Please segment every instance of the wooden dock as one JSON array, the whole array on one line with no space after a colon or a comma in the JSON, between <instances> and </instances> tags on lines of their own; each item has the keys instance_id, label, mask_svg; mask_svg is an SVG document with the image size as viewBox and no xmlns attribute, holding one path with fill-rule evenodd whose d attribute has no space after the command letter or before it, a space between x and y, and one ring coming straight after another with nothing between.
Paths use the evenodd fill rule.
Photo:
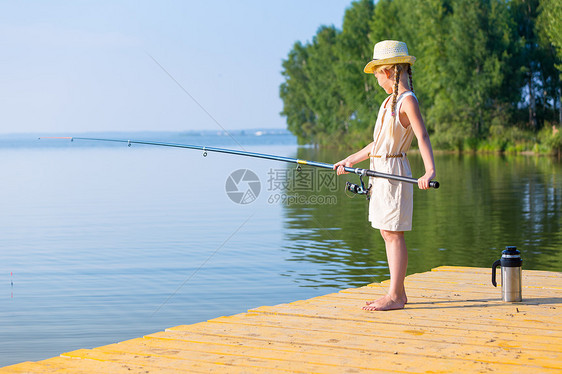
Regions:
<instances>
[{"instance_id":1,"label":"wooden dock","mask_svg":"<svg viewBox=\"0 0 562 374\"><path fill-rule=\"evenodd\" d=\"M273 306L263 306L238 315L223 317L192 325L179 326L143 337L92 349L81 349L39 362L26 362L0 369L0 374L11 373L271 373L456 373L460 372L539 373L562 373L562 273L523 270L523 303L505 303L501 301L500 287L494 288L490 283L491 269L441 266L429 272L410 275L406 280L409 302L404 310L385 312L368 312L360 309L366 301L383 295L389 283L384 282L301 301Z\"/></svg>"}]
</instances>

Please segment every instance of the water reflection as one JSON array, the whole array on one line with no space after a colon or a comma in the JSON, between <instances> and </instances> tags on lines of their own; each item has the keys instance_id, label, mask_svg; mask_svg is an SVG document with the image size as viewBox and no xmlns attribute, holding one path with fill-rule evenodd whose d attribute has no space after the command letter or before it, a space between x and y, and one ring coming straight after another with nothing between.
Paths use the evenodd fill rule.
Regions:
<instances>
[{"instance_id":1,"label":"water reflection","mask_svg":"<svg viewBox=\"0 0 562 374\"><path fill-rule=\"evenodd\" d=\"M443 265L490 267L505 245L515 245L521 250L524 261L523 269L562 271L562 239L560 213L562 206L562 167L560 162L544 157L440 154L435 156L441 189L425 191L415 190L413 230L405 235L410 254L408 273L422 272ZM388 278L385 249L378 230L372 229L367 221L367 203L364 198L357 196L351 200L344 192L345 180L357 183L356 176L349 175L337 179L338 189L311 189L297 192L308 196L317 193L336 196L336 204L293 204L285 206L285 248L289 253L290 260L299 263L303 268L290 275L304 286L319 286L342 287L357 286ZM298 158L334 162L346 156L332 151L302 148L298 152ZM419 154L414 153L409 156L414 174L422 175L423 163ZM286 193L290 195L296 192L289 187Z\"/></svg>"}]
</instances>

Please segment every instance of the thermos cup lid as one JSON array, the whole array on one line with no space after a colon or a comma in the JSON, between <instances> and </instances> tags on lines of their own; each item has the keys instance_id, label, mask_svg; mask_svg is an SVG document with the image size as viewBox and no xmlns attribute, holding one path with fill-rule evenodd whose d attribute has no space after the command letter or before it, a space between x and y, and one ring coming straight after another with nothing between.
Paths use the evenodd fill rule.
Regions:
<instances>
[{"instance_id":1,"label":"thermos cup lid","mask_svg":"<svg viewBox=\"0 0 562 374\"><path fill-rule=\"evenodd\" d=\"M520 251L514 246L506 246L506 248L503 252L502 250L502 258L520 258Z\"/></svg>"},{"instance_id":2,"label":"thermos cup lid","mask_svg":"<svg viewBox=\"0 0 562 374\"><path fill-rule=\"evenodd\" d=\"M501 263L501 267L521 267L522 265L522 261L519 250L517 250L515 246L509 246L503 251L502 252Z\"/></svg>"}]
</instances>

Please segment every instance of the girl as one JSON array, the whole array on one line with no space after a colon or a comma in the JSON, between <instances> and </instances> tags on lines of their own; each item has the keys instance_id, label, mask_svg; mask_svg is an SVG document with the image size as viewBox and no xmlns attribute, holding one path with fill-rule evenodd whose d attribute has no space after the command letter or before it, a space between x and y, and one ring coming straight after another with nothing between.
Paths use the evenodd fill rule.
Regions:
<instances>
[{"instance_id":1,"label":"girl","mask_svg":"<svg viewBox=\"0 0 562 374\"><path fill-rule=\"evenodd\" d=\"M418 179L418 188L428 189L430 180L435 177L435 168L431 143L420 112L418 102L413 90L411 67L415 60L414 56L409 56L406 44L398 41L387 40L375 44L373 59L364 68L365 73L374 73L379 85L390 95L383 102L379 110L374 132L374 141L361 150L351 155L334 165L338 175L345 174L344 167L351 167L355 164L369 158L371 169L385 173L412 176L406 153L410 147L413 135L417 138L425 169L425 175ZM363 309L368 310L384 310L403 309L407 301L404 285L408 259L404 236L404 232L412 229L413 187L410 183L397 182L382 178L370 178L371 188L371 197L369 207L369 220L374 228L379 228L385 244L390 274L390 287L387 295L377 300L367 302Z\"/></svg>"}]
</instances>

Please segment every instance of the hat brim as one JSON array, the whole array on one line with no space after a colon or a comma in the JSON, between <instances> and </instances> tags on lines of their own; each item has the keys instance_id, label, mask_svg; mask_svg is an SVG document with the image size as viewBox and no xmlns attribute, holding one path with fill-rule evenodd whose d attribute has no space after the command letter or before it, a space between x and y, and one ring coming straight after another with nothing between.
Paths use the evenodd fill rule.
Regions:
<instances>
[{"instance_id":1,"label":"hat brim","mask_svg":"<svg viewBox=\"0 0 562 374\"><path fill-rule=\"evenodd\" d=\"M364 72L369 74L374 73L375 67L383 65L407 63L411 65L415 62L416 58L412 56L399 56L390 58L383 59L373 60L368 63L364 68Z\"/></svg>"}]
</instances>

